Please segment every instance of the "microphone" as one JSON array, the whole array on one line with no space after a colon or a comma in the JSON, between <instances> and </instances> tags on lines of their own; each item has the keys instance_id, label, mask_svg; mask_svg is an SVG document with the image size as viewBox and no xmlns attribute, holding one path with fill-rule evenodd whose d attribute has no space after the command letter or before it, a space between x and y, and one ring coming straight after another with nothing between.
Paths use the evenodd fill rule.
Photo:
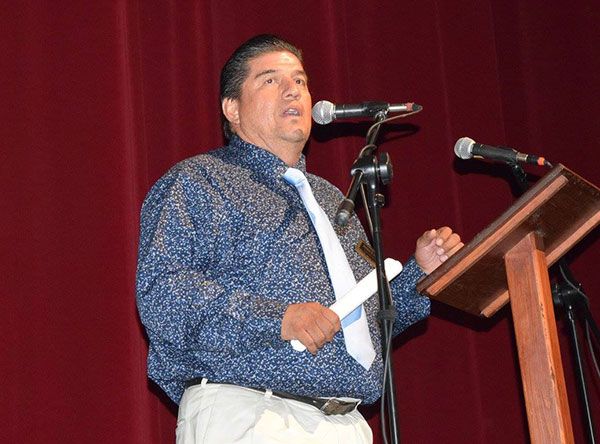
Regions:
<instances>
[{"instance_id":1,"label":"microphone","mask_svg":"<svg viewBox=\"0 0 600 444\"><path fill-rule=\"evenodd\" d=\"M505 147L497 147L478 143L468 137L461 137L456 143L454 149L456 156L466 160L474 157L498 161L502 161L508 163L528 163L551 167L552 165L543 157L521 153L513 149Z\"/></svg>"},{"instance_id":2,"label":"microphone","mask_svg":"<svg viewBox=\"0 0 600 444\"><path fill-rule=\"evenodd\" d=\"M325 100L323 100L316 103L312 109L312 117L315 122L321 125L326 125L337 119L349 118L366 117L374 118L380 113L389 113L416 112L421 110L422 106L411 102L399 104L390 104L386 102L372 101L364 102L356 104L343 104L337 105Z\"/></svg>"}]
</instances>

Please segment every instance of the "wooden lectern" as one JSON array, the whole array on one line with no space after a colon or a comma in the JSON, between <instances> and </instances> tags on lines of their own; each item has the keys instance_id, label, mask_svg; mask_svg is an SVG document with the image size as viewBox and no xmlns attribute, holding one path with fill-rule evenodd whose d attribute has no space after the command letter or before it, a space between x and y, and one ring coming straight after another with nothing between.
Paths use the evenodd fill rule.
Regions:
<instances>
[{"instance_id":1,"label":"wooden lectern","mask_svg":"<svg viewBox=\"0 0 600 444\"><path fill-rule=\"evenodd\" d=\"M516 338L531 441L535 444L570 443L574 441L557 333L548 272L548 266L555 262L600 222L600 190L562 165L558 165L549 172L507 210L501 217L480 233L468 244L417 285L417 289L431 298L478 316L490 317L510 300Z\"/></svg>"}]
</instances>

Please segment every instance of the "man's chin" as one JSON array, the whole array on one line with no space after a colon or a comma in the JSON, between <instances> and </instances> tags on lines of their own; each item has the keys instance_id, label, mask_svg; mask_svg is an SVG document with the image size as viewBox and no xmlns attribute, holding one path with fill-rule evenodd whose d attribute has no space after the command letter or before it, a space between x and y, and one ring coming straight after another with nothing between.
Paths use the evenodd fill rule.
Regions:
<instances>
[{"instance_id":1,"label":"man's chin","mask_svg":"<svg viewBox=\"0 0 600 444\"><path fill-rule=\"evenodd\" d=\"M293 143L302 143L304 144L308 140L309 132L305 131L301 129L296 129L296 130L285 133L282 138L288 142Z\"/></svg>"}]
</instances>

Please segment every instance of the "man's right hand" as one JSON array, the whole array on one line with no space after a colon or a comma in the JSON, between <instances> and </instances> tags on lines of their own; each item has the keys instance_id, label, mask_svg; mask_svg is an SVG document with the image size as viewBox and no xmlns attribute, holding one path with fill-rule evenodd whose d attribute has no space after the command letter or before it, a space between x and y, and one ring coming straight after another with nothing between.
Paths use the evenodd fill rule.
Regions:
<instances>
[{"instance_id":1,"label":"man's right hand","mask_svg":"<svg viewBox=\"0 0 600 444\"><path fill-rule=\"evenodd\" d=\"M297 339L314 355L326 342L330 342L341 327L340 319L333 311L316 302L310 302L289 305L285 312L282 320L281 335L283 340L288 340Z\"/></svg>"}]
</instances>

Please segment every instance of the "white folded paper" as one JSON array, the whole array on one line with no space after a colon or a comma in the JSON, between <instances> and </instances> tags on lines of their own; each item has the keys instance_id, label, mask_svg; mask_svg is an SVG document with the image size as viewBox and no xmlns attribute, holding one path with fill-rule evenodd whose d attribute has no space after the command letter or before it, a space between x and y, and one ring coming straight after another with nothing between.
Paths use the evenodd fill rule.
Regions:
<instances>
[{"instance_id":1,"label":"white folded paper","mask_svg":"<svg viewBox=\"0 0 600 444\"><path fill-rule=\"evenodd\" d=\"M340 319L343 319L355 309L377 292L377 283L376 270L373 270L359 282L347 293L333 304L329 308L337 314ZM391 281L402 271L402 264L398 261L390 258L384 259L384 266L388 280ZM295 351L305 351L306 347L299 341L294 339L290 342Z\"/></svg>"}]
</instances>

